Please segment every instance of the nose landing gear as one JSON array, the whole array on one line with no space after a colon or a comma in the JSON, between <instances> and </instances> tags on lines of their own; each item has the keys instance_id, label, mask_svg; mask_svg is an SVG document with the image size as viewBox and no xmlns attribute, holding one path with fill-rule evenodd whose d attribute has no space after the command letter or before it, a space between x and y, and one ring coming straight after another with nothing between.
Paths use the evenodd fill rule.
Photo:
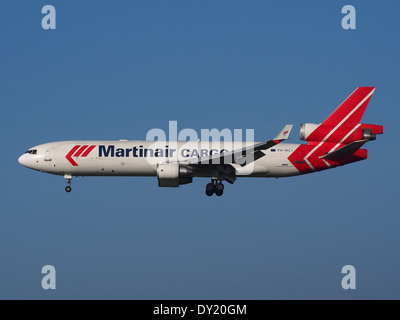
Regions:
<instances>
[{"instance_id":1,"label":"nose landing gear","mask_svg":"<svg viewBox=\"0 0 400 320\"><path fill-rule=\"evenodd\" d=\"M71 192L72 188L71 187L71 182L72 176L70 175L65 175L64 177L67 181L65 182L69 185L66 187L65 186L65 190L67 193Z\"/></svg>"},{"instance_id":2,"label":"nose landing gear","mask_svg":"<svg viewBox=\"0 0 400 320\"><path fill-rule=\"evenodd\" d=\"M224 188L224 184L223 186L222 181L219 181L215 179L213 179L212 182L207 184L206 187L206 194L207 196L211 196L215 193L218 196L222 196L223 194Z\"/></svg>"}]
</instances>

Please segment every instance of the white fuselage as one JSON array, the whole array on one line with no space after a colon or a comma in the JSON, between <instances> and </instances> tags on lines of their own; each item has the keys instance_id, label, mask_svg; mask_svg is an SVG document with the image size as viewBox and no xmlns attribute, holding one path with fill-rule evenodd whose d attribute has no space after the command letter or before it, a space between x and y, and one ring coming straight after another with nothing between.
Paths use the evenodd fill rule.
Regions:
<instances>
[{"instance_id":1,"label":"white fuselage","mask_svg":"<svg viewBox=\"0 0 400 320\"><path fill-rule=\"evenodd\" d=\"M241 142L228 143L202 142L175 142L131 141L64 141L44 144L31 148L29 152L22 155L18 161L23 165L32 169L58 175L85 176L157 176L157 168L158 164L175 162L184 163L190 159L194 158L210 156L240 148L247 145ZM231 165L235 168L237 177L245 176L256 177L285 177L301 174L288 159L289 155L300 145L282 143L262 152L266 155L243 167L236 164ZM207 172L194 176L210 176Z\"/></svg>"}]
</instances>

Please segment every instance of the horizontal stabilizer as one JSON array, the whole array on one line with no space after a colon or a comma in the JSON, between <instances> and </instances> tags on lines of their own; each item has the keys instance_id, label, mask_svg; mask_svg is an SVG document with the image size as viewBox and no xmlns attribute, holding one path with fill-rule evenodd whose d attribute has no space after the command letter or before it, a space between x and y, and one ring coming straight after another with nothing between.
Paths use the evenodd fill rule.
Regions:
<instances>
[{"instance_id":1,"label":"horizontal stabilizer","mask_svg":"<svg viewBox=\"0 0 400 320\"><path fill-rule=\"evenodd\" d=\"M328 153L323 156L319 157L321 159L330 159L347 156L353 154L367 142L371 140L360 140L352 143L336 150Z\"/></svg>"}]
</instances>

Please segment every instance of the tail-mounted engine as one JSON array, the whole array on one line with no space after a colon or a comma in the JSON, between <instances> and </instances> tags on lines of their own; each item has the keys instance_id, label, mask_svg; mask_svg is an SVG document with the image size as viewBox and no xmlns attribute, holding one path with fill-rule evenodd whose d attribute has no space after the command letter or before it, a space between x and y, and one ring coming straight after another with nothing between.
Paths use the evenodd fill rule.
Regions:
<instances>
[{"instance_id":1,"label":"tail-mounted engine","mask_svg":"<svg viewBox=\"0 0 400 320\"><path fill-rule=\"evenodd\" d=\"M300 139L304 141L308 141L307 139L310 134L315 131L315 129L319 126L320 126L319 124L305 123L304 123L300 125Z\"/></svg>"},{"instance_id":2,"label":"tail-mounted engine","mask_svg":"<svg viewBox=\"0 0 400 320\"><path fill-rule=\"evenodd\" d=\"M157 174L158 182L159 187L178 187L184 184L192 183L193 178L192 174L193 174L192 170L186 167L182 166L178 164L158 164L157 170Z\"/></svg>"},{"instance_id":3,"label":"tail-mounted engine","mask_svg":"<svg viewBox=\"0 0 400 320\"><path fill-rule=\"evenodd\" d=\"M340 126L336 127L327 126L322 124L305 123L300 125L300 139L304 141L313 142L322 142L320 141L335 143L339 143L348 144L356 141L365 140L375 140L377 134L383 134L383 126L370 124L358 124L344 123Z\"/></svg>"}]
</instances>

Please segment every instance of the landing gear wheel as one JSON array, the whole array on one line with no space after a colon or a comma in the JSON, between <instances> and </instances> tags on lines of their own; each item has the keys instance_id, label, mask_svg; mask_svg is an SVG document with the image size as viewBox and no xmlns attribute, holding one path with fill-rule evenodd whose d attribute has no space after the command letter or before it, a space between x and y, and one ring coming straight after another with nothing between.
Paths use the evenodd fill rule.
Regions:
<instances>
[{"instance_id":1,"label":"landing gear wheel","mask_svg":"<svg viewBox=\"0 0 400 320\"><path fill-rule=\"evenodd\" d=\"M220 182L216 184L215 187L215 194L218 196L222 196L223 194L224 188L224 184L223 186L222 182Z\"/></svg>"},{"instance_id":2,"label":"landing gear wheel","mask_svg":"<svg viewBox=\"0 0 400 320\"><path fill-rule=\"evenodd\" d=\"M64 177L66 179L67 187L66 186L65 190L67 193L71 192L72 188L71 189L71 184L72 176L67 174L65 174Z\"/></svg>"},{"instance_id":3,"label":"landing gear wheel","mask_svg":"<svg viewBox=\"0 0 400 320\"><path fill-rule=\"evenodd\" d=\"M210 183L206 185L206 195L208 196L212 196L214 194L215 190L214 184L212 183Z\"/></svg>"},{"instance_id":4,"label":"landing gear wheel","mask_svg":"<svg viewBox=\"0 0 400 320\"><path fill-rule=\"evenodd\" d=\"M210 197L211 196L215 193L218 197L223 196L224 186L221 181L219 182L215 179L213 179L212 182L207 184L206 187L206 195Z\"/></svg>"}]
</instances>

